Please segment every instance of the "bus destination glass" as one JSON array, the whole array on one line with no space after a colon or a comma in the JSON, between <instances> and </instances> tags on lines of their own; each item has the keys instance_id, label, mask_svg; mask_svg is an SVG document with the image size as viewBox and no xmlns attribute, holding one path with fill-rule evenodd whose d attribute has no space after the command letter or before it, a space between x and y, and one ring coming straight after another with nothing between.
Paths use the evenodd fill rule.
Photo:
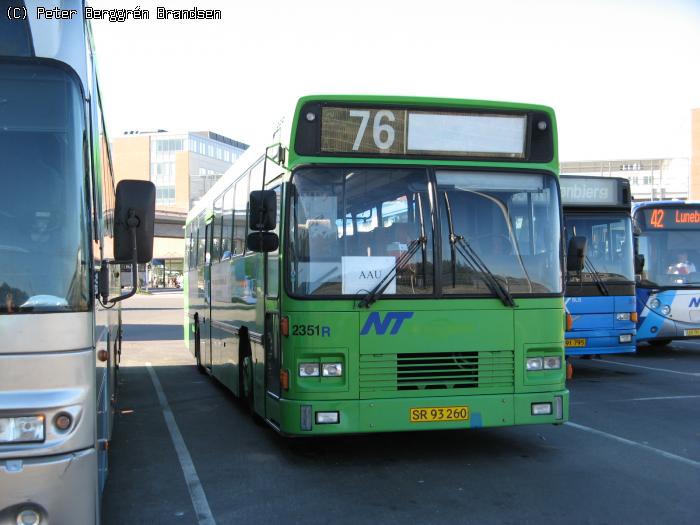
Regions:
<instances>
[{"instance_id":1,"label":"bus destination glass","mask_svg":"<svg viewBox=\"0 0 700 525\"><path fill-rule=\"evenodd\" d=\"M681 207L666 207L646 208L642 210L645 225L648 230L655 230L668 229L675 230L696 229L700 228L700 206L695 208Z\"/></svg>"},{"instance_id":2,"label":"bus destination glass","mask_svg":"<svg viewBox=\"0 0 700 525\"><path fill-rule=\"evenodd\" d=\"M618 183L617 179L604 179L588 177L581 177L561 176L560 182L562 201L562 206L602 206L625 205L621 201Z\"/></svg>"},{"instance_id":3,"label":"bus destination glass","mask_svg":"<svg viewBox=\"0 0 700 525\"><path fill-rule=\"evenodd\" d=\"M432 112L401 109L389 109L346 107L322 107L321 151L325 153L358 153L408 156L413 155L437 155L466 157L495 157L521 159L525 157L526 145L527 116L514 114L453 112Z\"/></svg>"}]
</instances>

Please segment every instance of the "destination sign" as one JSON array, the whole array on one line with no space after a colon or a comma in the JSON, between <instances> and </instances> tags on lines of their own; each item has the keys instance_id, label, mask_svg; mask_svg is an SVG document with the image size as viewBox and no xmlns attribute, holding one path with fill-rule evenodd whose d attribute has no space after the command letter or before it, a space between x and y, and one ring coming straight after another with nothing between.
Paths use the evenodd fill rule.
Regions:
<instances>
[{"instance_id":1,"label":"destination sign","mask_svg":"<svg viewBox=\"0 0 700 525\"><path fill-rule=\"evenodd\" d=\"M660 207L656 208L644 208L642 211L645 220L645 224L648 229L660 230L661 229L700 229L700 207Z\"/></svg>"},{"instance_id":2,"label":"destination sign","mask_svg":"<svg viewBox=\"0 0 700 525\"><path fill-rule=\"evenodd\" d=\"M393 108L323 107L321 111L321 152L343 154L348 153L382 155L431 155L469 157L496 157L516 159L524 158L526 151L527 116L514 114L426 111Z\"/></svg>"},{"instance_id":3,"label":"destination sign","mask_svg":"<svg viewBox=\"0 0 700 525\"><path fill-rule=\"evenodd\" d=\"M572 176L561 176L560 182L562 205L567 206L579 205L600 206L629 205L629 202L625 203L620 188L620 184L626 182L611 178Z\"/></svg>"}]
</instances>

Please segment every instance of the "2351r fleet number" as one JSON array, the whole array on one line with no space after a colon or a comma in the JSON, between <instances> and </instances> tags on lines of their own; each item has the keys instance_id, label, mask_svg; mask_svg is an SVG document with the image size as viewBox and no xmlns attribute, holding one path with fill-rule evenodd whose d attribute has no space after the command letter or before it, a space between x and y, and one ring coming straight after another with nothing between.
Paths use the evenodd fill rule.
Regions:
<instances>
[{"instance_id":1,"label":"2351r fleet number","mask_svg":"<svg viewBox=\"0 0 700 525\"><path fill-rule=\"evenodd\" d=\"M292 336L311 336L330 337L331 333L330 330L330 326L326 326L307 324L293 324L292 327Z\"/></svg>"}]
</instances>

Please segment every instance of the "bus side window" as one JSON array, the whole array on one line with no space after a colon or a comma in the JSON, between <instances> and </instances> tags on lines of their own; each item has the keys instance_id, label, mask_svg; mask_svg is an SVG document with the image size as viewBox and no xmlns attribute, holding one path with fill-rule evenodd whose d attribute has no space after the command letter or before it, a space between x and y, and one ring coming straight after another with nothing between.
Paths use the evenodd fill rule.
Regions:
<instances>
[{"instance_id":1,"label":"bus side window","mask_svg":"<svg viewBox=\"0 0 700 525\"><path fill-rule=\"evenodd\" d=\"M197 245L197 266L200 267L204 266L205 258L206 241L204 228L200 221L198 221Z\"/></svg>"},{"instance_id":2,"label":"bus side window","mask_svg":"<svg viewBox=\"0 0 700 525\"><path fill-rule=\"evenodd\" d=\"M222 255L221 256L222 260L231 258L233 252L232 245L234 202L234 189L233 186L226 191L223 200L223 219L221 246Z\"/></svg>"},{"instance_id":3,"label":"bus side window","mask_svg":"<svg viewBox=\"0 0 700 525\"><path fill-rule=\"evenodd\" d=\"M235 183L233 227L233 255L240 255L244 253L246 232L246 224L247 206L249 197L248 190L248 173L247 173Z\"/></svg>"},{"instance_id":4,"label":"bus side window","mask_svg":"<svg viewBox=\"0 0 700 525\"><path fill-rule=\"evenodd\" d=\"M221 244L222 214L223 197L220 197L215 200L214 209L214 219L210 225L212 241L211 248L211 262L215 262L219 261L221 252L220 248Z\"/></svg>"}]
</instances>

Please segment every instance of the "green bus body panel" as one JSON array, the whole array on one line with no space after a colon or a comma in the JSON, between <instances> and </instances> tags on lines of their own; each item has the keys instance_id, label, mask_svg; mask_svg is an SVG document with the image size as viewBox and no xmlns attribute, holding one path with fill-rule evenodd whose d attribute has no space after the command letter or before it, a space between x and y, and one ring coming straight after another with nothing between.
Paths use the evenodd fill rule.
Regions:
<instances>
[{"instance_id":1,"label":"green bus body panel","mask_svg":"<svg viewBox=\"0 0 700 525\"><path fill-rule=\"evenodd\" d=\"M211 374L237 395L239 391L239 351L241 334L246 334L254 367L254 410L285 435L315 435L415 430L455 429L566 422L569 412L564 366L558 370L525 371L526 357L560 356L564 365L564 316L563 297L516 298L517 308L508 308L495 298L396 299L385 295L368 309L357 309L357 301L342 299L298 299L285 294L284 251L279 251L279 298L265 298L264 256L250 253L212 264L210 269L190 269L185 278L185 342L191 353L195 352L193 315L206 316L206 335L211 338ZM441 160L424 159L317 157L296 155L292 131L284 175L268 187L289 181L293 170L301 166L325 165L450 166L468 169L495 168L510 171L547 171L557 176L559 172L555 113L549 107L527 104L432 98L319 95L300 98L293 117L292 130L296 129L302 106L312 101L464 108L547 112L554 127L553 159L549 162ZM273 328L279 337L280 368L289 372L290 389L274 395L269 384L272 366L266 351L265 314L289 318L289 336L280 336L277 324ZM469 406L469 418L465 421L410 423L410 408ZM342 362L343 377L299 377L299 364ZM562 414L532 416L532 403L560 403ZM339 424L316 424L313 415L319 411L339 411ZM311 429L302 429L302 412L312 413ZM209 206L198 215L202 223L213 215ZM388 313L403 319L396 329L396 317L389 323ZM280 229L280 246L284 246L284 228ZM188 216L188 227L198 217ZM211 279L211 298L207 287Z\"/></svg>"}]
</instances>

